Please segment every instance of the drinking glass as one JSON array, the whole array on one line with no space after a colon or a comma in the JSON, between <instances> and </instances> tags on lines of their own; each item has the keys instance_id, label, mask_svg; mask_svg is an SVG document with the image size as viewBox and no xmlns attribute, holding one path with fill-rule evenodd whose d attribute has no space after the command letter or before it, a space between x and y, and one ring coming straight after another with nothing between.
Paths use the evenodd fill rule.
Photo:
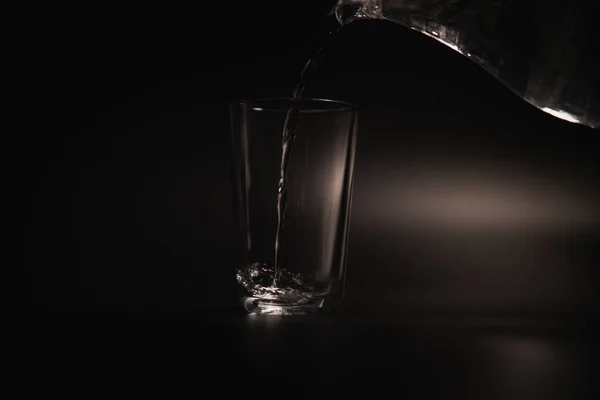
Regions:
<instances>
[{"instance_id":1,"label":"drinking glass","mask_svg":"<svg viewBox=\"0 0 600 400\"><path fill-rule=\"evenodd\" d=\"M297 116L297 129L290 145L285 176L287 191L285 208L277 201L282 167L283 126L293 100L287 97L230 102L230 111L234 166L234 208L239 227L239 248L236 271L240 299L245 309L250 313L289 315L334 310L340 305L343 296L353 183L353 175L358 117L358 110L353 104L327 99L303 98L300 103ZM276 269L275 242L278 229L278 205L282 207L283 221L280 230L278 261Z\"/></svg>"}]
</instances>

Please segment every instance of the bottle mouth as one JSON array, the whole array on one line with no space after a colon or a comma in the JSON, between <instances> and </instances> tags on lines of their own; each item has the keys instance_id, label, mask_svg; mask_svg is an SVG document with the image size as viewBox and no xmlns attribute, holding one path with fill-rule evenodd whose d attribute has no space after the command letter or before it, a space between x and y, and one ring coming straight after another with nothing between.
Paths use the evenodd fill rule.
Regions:
<instances>
[{"instance_id":1,"label":"bottle mouth","mask_svg":"<svg viewBox=\"0 0 600 400\"><path fill-rule=\"evenodd\" d=\"M239 107L248 110L258 112L277 112L286 113L289 109L294 100L290 97L272 97L270 98L262 98L234 101L230 103L232 107ZM317 113L340 112L355 111L358 107L354 104L347 102L337 100L321 98L303 98L300 101L299 113Z\"/></svg>"},{"instance_id":2,"label":"bottle mouth","mask_svg":"<svg viewBox=\"0 0 600 400\"><path fill-rule=\"evenodd\" d=\"M338 22L343 26L360 19L378 19L382 18L380 0L338 0L337 4L334 6L333 11Z\"/></svg>"}]
</instances>

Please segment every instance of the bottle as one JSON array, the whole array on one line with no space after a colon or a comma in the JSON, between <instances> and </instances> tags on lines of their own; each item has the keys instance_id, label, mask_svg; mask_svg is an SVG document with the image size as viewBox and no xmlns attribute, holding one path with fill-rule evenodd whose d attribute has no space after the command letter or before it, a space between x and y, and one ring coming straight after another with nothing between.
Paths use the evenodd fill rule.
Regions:
<instances>
[{"instance_id":1,"label":"bottle","mask_svg":"<svg viewBox=\"0 0 600 400\"><path fill-rule=\"evenodd\" d=\"M388 20L420 32L442 43L478 64L523 99L538 108L558 118L596 128L600 128L600 37L595 26L600 20L593 7L595 0L571 0L562 2L557 6L550 2L542 0L338 0L332 11L342 26L357 20L368 19Z\"/></svg>"}]
</instances>

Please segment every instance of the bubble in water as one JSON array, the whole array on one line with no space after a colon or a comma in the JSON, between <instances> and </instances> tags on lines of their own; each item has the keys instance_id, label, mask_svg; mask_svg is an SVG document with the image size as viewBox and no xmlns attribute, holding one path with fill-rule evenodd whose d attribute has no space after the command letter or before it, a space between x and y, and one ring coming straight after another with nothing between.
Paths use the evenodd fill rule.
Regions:
<instances>
[{"instance_id":1,"label":"bubble in water","mask_svg":"<svg viewBox=\"0 0 600 400\"><path fill-rule=\"evenodd\" d=\"M280 300L298 303L298 304L315 299L314 284L308 279L299 274L293 273L284 269L278 270L278 286L273 286L274 269L265 264L255 263L237 271L237 280L240 285L245 288L250 296L268 300Z\"/></svg>"}]
</instances>

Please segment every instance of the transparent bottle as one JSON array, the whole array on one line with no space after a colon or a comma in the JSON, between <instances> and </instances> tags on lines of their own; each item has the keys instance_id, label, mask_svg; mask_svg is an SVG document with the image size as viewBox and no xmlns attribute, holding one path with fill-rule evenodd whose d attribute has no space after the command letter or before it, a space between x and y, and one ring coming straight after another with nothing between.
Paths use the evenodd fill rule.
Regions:
<instances>
[{"instance_id":1,"label":"transparent bottle","mask_svg":"<svg viewBox=\"0 0 600 400\"><path fill-rule=\"evenodd\" d=\"M595 128L600 128L600 35L597 29L600 19L596 11L595 0L568 0L557 4L542 0L339 0L332 10L341 26L362 19L380 19L398 23L433 38L472 60L490 73L519 96L536 107L559 118Z\"/></svg>"}]
</instances>

